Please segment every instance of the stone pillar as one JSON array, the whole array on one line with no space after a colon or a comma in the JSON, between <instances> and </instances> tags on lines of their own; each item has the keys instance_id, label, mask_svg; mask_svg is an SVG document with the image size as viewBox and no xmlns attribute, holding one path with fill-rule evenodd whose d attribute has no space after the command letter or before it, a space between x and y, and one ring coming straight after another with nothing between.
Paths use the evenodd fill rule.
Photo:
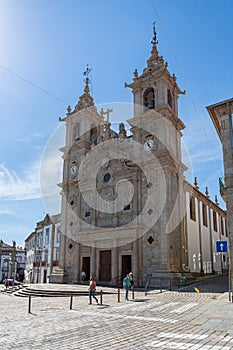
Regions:
<instances>
[{"instance_id":1,"label":"stone pillar","mask_svg":"<svg viewBox=\"0 0 233 350\"><path fill-rule=\"evenodd\" d=\"M80 244L78 243L76 244L76 248L75 265L75 272L74 277L77 282L81 280L81 276L80 259Z\"/></svg>"},{"instance_id":2,"label":"stone pillar","mask_svg":"<svg viewBox=\"0 0 233 350\"><path fill-rule=\"evenodd\" d=\"M94 276L97 280L97 274L96 259L96 248L92 246L91 249L90 270L90 275L94 275Z\"/></svg>"},{"instance_id":3,"label":"stone pillar","mask_svg":"<svg viewBox=\"0 0 233 350\"><path fill-rule=\"evenodd\" d=\"M142 89L137 89L139 90L135 91L134 96L134 117L139 116L142 114L143 107L142 104L143 104L142 97Z\"/></svg>"},{"instance_id":4,"label":"stone pillar","mask_svg":"<svg viewBox=\"0 0 233 350\"><path fill-rule=\"evenodd\" d=\"M198 218L198 223L199 239L200 256L200 274L202 275L204 274L203 265L203 257L202 240L202 230L201 225L200 208L200 202L198 198L197 199Z\"/></svg>"},{"instance_id":5,"label":"stone pillar","mask_svg":"<svg viewBox=\"0 0 233 350\"><path fill-rule=\"evenodd\" d=\"M211 270L213 274L215 273L214 268L213 253L213 249L212 234L212 227L211 212L211 204L208 208L209 220L209 228L210 242L210 246L211 262Z\"/></svg>"},{"instance_id":6,"label":"stone pillar","mask_svg":"<svg viewBox=\"0 0 233 350\"><path fill-rule=\"evenodd\" d=\"M229 246L230 259L231 281L231 290L232 292L233 280L233 218L233 161L232 154L233 150L232 127L232 116L230 112L221 116L220 120L221 122L221 127L222 141L224 161L224 174L226 190L226 202L228 222Z\"/></svg>"},{"instance_id":7,"label":"stone pillar","mask_svg":"<svg viewBox=\"0 0 233 350\"><path fill-rule=\"evenodd\" d=\"M116 247L115 246L112 250L112 265L111 270L112 278L113 280L118 277L119 274L118 269L118 248Z\"/></svg>"},{"instance_id":8,"label":"stone pillar","mask_svg":"<svg viewBox=\"0 0 233 350\"><path fill-rule=\"evenodd\" d=\"M139 263L140 259L139 254L139 240L137 240L133 242L133 246L132 263L132 272L134 277L135 283L139 284Z\"/></svg>"}]
</instances>

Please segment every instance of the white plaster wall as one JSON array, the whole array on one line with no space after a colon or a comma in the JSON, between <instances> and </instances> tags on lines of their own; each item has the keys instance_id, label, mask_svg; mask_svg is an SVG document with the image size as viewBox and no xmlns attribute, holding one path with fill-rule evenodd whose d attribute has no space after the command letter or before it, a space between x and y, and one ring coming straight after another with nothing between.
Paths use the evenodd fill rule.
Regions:
<instances>
[{"instance_id":1,"label":"white plaster wall","mask_svg":"<svg viewBox=\"0 0 233 350\"><path fill-rule=\"evenodd\" d=\"M197 201L195 197L196 220L196 221L191 220L190 217L190 211L188 207L187 214L187 226L188 246L188 250L189 264L190 272L200 272L200 244L198 230L198 220ZM187 205L189 205L190 199L190 194L186 192L186 199Z\"/></svg>"}]
</instances>

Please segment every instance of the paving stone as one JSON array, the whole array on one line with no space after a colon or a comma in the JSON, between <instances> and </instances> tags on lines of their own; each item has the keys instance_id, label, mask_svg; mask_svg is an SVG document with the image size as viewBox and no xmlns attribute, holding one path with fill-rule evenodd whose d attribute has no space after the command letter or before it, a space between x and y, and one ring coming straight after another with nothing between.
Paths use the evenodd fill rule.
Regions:
<instances>
[{"instance_id":1,"label":"paving stone","mask_svg":"<svg viewBox=\"0 0 233 350\"><path fill-rule=\"evenodd\" d=\"M154 291L145 296L143 292L135 292L135 299L128 302L123 301L124 291L122 290L122 303L117 303L117 291L113 289L105 289L116 294L109 295L103 294L103 306L94 304L88 305L88 296L73 296L73 309L70 311L70 297L38 297L32 298L31 313L28 313L28 298L0 293L1 314L0 323L0 349L34 350L42 348L46 350L73 349L88 350L92 349L131 350L175 349L228 350L233 349L233 305L228 300L228 293L220 294L217 299L213 299L214 293L190 293L173 291L161 293ZM86 290L87 286L79 286L49 285L48 289Z\"/></svg>"}]
</instances>

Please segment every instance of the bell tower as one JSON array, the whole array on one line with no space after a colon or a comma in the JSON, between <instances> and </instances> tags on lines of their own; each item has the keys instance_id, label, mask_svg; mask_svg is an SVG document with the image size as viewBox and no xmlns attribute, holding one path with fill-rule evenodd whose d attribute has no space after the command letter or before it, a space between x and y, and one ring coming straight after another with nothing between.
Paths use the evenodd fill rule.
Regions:
<instances>
[{"instance_id":1,"label":"bell tower","mask_svg":"<svg viewBox=\"0 0 233 350\"><path fill-rule=\"evenodd\" d=\"M134 72L133 83L124 85L132 89L134 101L134 116L128 121L130 125L134 140L143 145L145 149L155 157L156 161L151 165L151 172L156 172L164 175L164 179L163 189L166 193L161 213L157 221L142 239L142 264L141 268L145 275L149 271L152 275L155 274L158 279L171 279L175 278L175 273L181 270L185 263L183 218L184 212L183 204L184 202L184 171L187 169L182 162L181 155L181 139L182 135L181 131L185 126L178 116L178 96L186 92L180 90L177 84L175 74L171 75L167 68L168 64L164 61L163 56L159 55L157 46L158 42L155 24L153 24L153 39L151 40L152 50L146 67L140 76L136 68ZM161 183L155 184L151 183L149 191L155 186L154 199L161 195ZM144 189L141 187L142 199L144 196Z\"/></svg>"},{"instance_id":2,"label":"bell tower","mask_svg":"<svg viewBox=\"0 0 233 350\"><path fill-rule=\"evenodd\" d=\"M80 259L79 255L80 247L80 243L78 243L78 236L79 232L85 229L85 222L81 223L77 218L87 215L86 203L81 198L79 187L79 169L82 161L95 145L101 141L104 130L104 120L103 116L99 114L95 105L93 97L90 94L90 90L89 86L90 82L89 76L90 70L88 66L84 74L86 77L84 90L73 110L69 106L67 109L66 117L59 120L66 123L66 135L65 146L60 149L63 153L63 176L62 183L58 185L62 188L61 195L62 195L61 216L61 233L62 231L60 254L60 267L63 272L61 275L62 284L69 281L77 281L80 277Z\"/></svg>"},{"instance_id":3,"label":"bell tower","mask_svg":"<svg viewBox=\"0 0 233 350\"><path fill-rule=\"evenodd\" d=\"M134 116L142 115L147 109L153 109L158 112L163 111L163 115L176 122L178 118L178 100L179 94L183 94L186 92L181 90L177 84L175 74L171 75L167 68L168 63L164 61L163 56L159 55L157 47L158 42L155 24L153 24L153 39L151 40L152 48L151 54L147 62L147 66L143 71L143 72L139 77L137 69L135 69L134 74L133 83L124 85L127 87L131 87L133 93L135 109L134 110Z\"/></svg>"}]
</instances>

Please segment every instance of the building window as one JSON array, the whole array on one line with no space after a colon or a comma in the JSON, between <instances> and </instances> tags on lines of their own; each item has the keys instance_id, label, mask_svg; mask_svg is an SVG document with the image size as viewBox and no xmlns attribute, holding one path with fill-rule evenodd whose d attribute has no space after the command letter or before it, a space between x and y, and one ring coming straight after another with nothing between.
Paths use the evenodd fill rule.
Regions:
<instances>
[{"instance_id":1,"label":"building window","mask_svg":"<svg viewBox=\"0 0 233 350\"><path fill-rule=\"evenodd\" d=\"M45 244L48 245L49 243L49 228L46 229L45 238Z\"/></svg>"},{"instance_id":2,"label":"building window","mask_svg":"<svg viewBox=\"0 0 233 350\"><path fill-rule=\"evenodd\" d=\"M167 101L168 105L172 108L173 107L172 103L173 104L171 91L168 89L167 92Z\"/></svg>"},{"instance_id":3,"label":"building window","mask_svg":"<svg viewBox=\"0 0 233 350\"><path fill-rule=\"evenodd\" d=\"M124 207L124 211L130 210L130 204L129 204L125 206Z\"/></svg>"},{"instance_id":4,"label":"building window","mask_svg":"<svg viewBox=\"0 0 233 350\"><path fill-rule=\"evenodd\" d=\"M88 211L89 212L85 212L85 217L90 217L91 213Z\"/></svg>"},{"instance_id":5,"label":"building window","mask_svg":"<svg viewBox=\"0 0 233 350\"><path fill-rule=\"evenodd\" d=\"M223 218L221 215L220 220L220 227L221 233L220 231L221 235L224 235L224 225Z\"/></svg>"},{"instance_id":6,"label":"building window","mask_svg":"<svg viewBox=\"0 0 233 350\"><path fill-rule=\"evenodd\" d=\"M90 138L92 143L94 143L94 145L97 145L98 133L98 131L97 126L96 128L93 124L91 131L90 132Z\"/></svg>"},{"instance_id":7,"label":"building window","mask_svg":"<svg viewBox=\"0 0 233 350\"><path fill-rule=\"evenodd\" d=\"M202 213L203 221L203 225L207 227L208 226L207 221L207 207L203 202L202 205Z\"/></svg>"},{"instance_id":8,"label":"building window","mask_svg":"<svg viewBox=\"0 0 233 350\"><path fill-rule=\"evenodd\" d=\"M228 237L228 232L227 221L225 219L225 229L226 237Z\"/></svg>"},{"instance_id":9,"label":"building window","mask_svg":"<svg viewBox=\"0 0 233 350\"><path fill-rule=\"evenodd\" d=\"M154 109L155 105L154 96L154 89L152 88L148 88L145 92L143 96L143 102L144 106L150 109Z\"/></svg>"},{"instance_id":10,"label":"building window","mask_svg":"<svg viewBox=\"0 0 233 350\"><path fill-rule=\"evenodd\" d=\"M195 202L195 198L193 197L191 197L190 202L190 219L194 221L196 221L196 217Z\"/></svg>"},{"instance_id":11,"label":"building window","mask_svg":"<svg viewBox=\"0 0 233 350\"><path fill-rule=\"evenodd\" d=\"M213 211L213 221L214 231L218 232L216 231L218 231L217 228L217 215L215 211Z\"/></svg>"},{"instance_id":12,"label":"building window","mask_svg":"<svg viewBox=\"0 0 233 350\"><path fill-rule=\"evenodd\" d=\"M57 229L56 242L59 243L60 241L60 231L61 230Z\"/></svg>"},{"instance_id":13,"label":"building window","mask_svg":"<svg viewBox=\"0 0 233 350\"><path fill-rule=\"evenodd\" d=\"M55 248L54 251L54 259L55 261L59 261L59 248Z\"/></svg>"},{"instance_id":14,"label":"building window","mask_svg":"<svg viewBox=\"0 0 233 350\"><path fill-rule=\"evenodd\" d=\"M79 140L79 124L77 124L73 126L73 141Z\"/></svg>"},{"instance_id":15,"label":"building window","mask_svg":"<svg viewBox=\"0 0 233 350\"><path fill-rule=\"evenodd\" d=\"M106 173L103 178L103 179L105 183L109 182L111 178L111 174L110 173Z\"/></svg>"}]
</instances>

